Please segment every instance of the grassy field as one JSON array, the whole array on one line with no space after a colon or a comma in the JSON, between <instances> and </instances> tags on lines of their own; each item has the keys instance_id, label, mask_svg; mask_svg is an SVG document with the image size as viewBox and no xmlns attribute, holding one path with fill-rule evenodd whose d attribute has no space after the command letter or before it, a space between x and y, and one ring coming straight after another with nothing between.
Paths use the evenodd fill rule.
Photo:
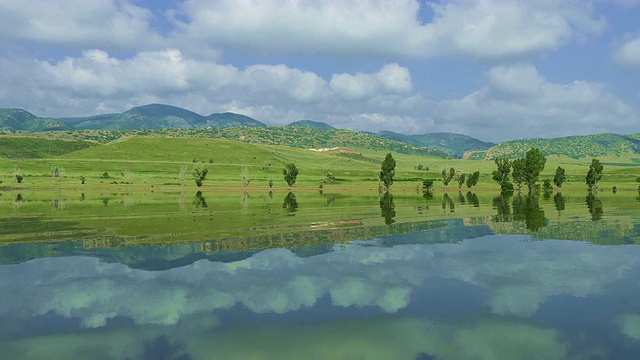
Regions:
<instances>
[{"instance_id":1,"label":"grassy field","mask_svg":"<svg viewBox=\"0 0 640 360\"><path fill-rule=\"evenodd\" d=\"M210 170L203 189L241 189L243 166L247 169L251 182L248 189L267 189L269 180L273 180L275 190L288 188L282 175L283 164L291 162L295 163L300 171L294 188L300 190L318 189L328 171L338 179L334 184L322 184L326 188L340 190L356 189L377 191L380 165L387 151L352 148L357 154L344 153L339 150L324 152L317 152L284 146L252 144L235 140L186 138L128 137L104 144L45 158L19 159L0 159L0 185L30 188L107 188L115 183L128 182L131 189L147 189L151 187L181 187L179 179L180 167L187 167L186 188L196 188L190 173L195 165ZM425 178L436 179L435 191L445 190L439 176L444 167L453 167L458 171L466 173L480 171L481 175L477 191L498 191L498 185L491 181L491 173L495 168L493 161L481 160L448 159L418 155L393 153L397 163L395 182L391 189L414 189ZM637 188L635 181L640 174L639 158L629 157L603 157L599 159L605 166L601 189L610 189L615 185L620 190L633 190ZM557 166L564 167L569 177L563 188L585 190L584 177L591 159L574 159L566 157L549 156L541 179L552 179ZM26 176L21 184L16 184L13 180L16 167ZM65 178L52 178L53 168L63 168ZM427 171L415 169L419 165L429 167ZM80 183L80 176L86 177L85 185ZM109 178L102 177L105 172L109 173ZM450 188L457 188L457 184L450 184Z\"/></svg>"}]
</instances>

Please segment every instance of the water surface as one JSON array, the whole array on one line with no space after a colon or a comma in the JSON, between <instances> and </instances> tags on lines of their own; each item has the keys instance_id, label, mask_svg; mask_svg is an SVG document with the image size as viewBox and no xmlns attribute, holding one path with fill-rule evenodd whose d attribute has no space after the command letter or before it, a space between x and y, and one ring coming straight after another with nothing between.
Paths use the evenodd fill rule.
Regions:
<instances>
[{"instance_id":1,"label":"water surface","mask_svg":"<svg viewBox=\"0 0 640 360\"><path fill-rule=\"evenodd\" d=\"M152 194L85 194L84 199L73 194L44 195L3 193L0 209L3 214L0 233L0 358L25 359L73 358L78 359L520 359L636 359L640 349L640 213L636 194L602 194L590 199L587 194L507 197L451 192L446 195L403 194L356 196L345 194Z\"/></svg>"}]
</instances>

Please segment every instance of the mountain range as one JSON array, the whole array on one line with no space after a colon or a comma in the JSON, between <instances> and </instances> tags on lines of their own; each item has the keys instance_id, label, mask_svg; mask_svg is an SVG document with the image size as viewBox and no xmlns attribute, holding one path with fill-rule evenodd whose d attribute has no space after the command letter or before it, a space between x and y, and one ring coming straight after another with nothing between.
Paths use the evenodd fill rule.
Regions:
<instances>
[{"instance_id":1,"label":"mountain range","mask_svg":"<svg viewBox=\"0 0 640 360\"><path fill-rule=\"evenodd\" d=\"M115 130L120 131L135 130L182 129L221 129L243 127L272 129L281 128L269 126L248 116L229 112L212 114L204 116L188 110L173 106L160 104L150 104L133 108L121 113L95 115L97 116L59 118L39 117L22 109L0 109L0 130L9 131L30 131L28 132L87 130ZM640 134L619 135L615 134L602 134L566 137L551 139L528 139L507 141L496 144L479 140L470 136L451 133L433 133L418 135L406 135L389 131L367 134L421 148L431 149L433 154L441 152L455 158L482 159L492 159L503 156L511 158L520 157L530 148L537 147L546 155L560 155L574 158L593 157L608 155L640 155ZM340 131L327 123L310 120L299 120L286 126L286 128L307 128L320 131Z\"/></svg>"}]
</instances>

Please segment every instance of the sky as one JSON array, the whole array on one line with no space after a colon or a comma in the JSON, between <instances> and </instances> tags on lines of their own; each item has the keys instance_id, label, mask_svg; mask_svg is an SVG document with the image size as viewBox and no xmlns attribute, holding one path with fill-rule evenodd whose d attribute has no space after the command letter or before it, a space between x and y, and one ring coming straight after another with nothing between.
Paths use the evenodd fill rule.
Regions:
<instances>
[{"instance_id":1,"label":"sky","mask_svg":"<svg viewBox=\"0 0 640 360\"><path fill-rule=\"evenodd\" d=\"M229 111L250 116L269 125L284 125L302 119L321 121L340 128L373 132L387 130L408 134L454 132L493 142L515 139L606 133L640 133L640 0L581 1L561 0L472 0L464 1L362 0L194 0L172 1L144 0L0 0L0 108L21 108L43 117L70 117L122 112L136 106L159 103L181 107L203 115Z\"/></svg>"}]
</instances>

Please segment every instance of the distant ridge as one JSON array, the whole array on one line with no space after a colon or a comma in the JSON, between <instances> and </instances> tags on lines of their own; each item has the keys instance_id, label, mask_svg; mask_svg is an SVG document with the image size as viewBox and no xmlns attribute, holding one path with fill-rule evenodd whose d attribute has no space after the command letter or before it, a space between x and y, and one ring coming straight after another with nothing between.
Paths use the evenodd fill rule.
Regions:
<instances>
[{"instance_id":1,"label":"distant ridge","mask_svg":"<svg viewBox=\"0 0 640 360\"><path fill-rule=\"evenodd\" d=\"M254 127L265 127L265 124L252 118L248 116L243 115L229 112L223 113L215 113L210 115L205 118L205 123L204 127L219 128L237 127L241 126Z\"/></svg>"},{"instance_id":2,"label":"distant ridge","mask_svg":"<svg viewBox=\"0 0 640 360\"><path fill-rule=\"evenodd\" d=\"M442 150L457 158L461 158L467 151L474 150L486 150L497 144L482 141L472 137L464 135L451 133L431 133L420 135L406 135L388 131L381 131L374 135L393 140L402 142L413 145L434 148Z\"/></svg>"},{"instance_id":3,"label":"distant ridge","mask_svg":"<svg viewBox=\"0 0 640 360\"><path fill-rule=\"evenodd\" d=\"M319 130L331 130L336 129L336 128L326 123L310 120L300 120L291 123L286 126L291 127L302 127L311 128Z\"/></svg>"},{"instance_id":4,"label":"distant ridge","mask_svg":"<svg viewBox=\"0 0 640 360\"><path fill-rule=\"evenodd\" d=\"M502 156L513 158L523 156L530 148L537 147L546 155L566 156L576 158L631 155L636 156L640 154L640 134L603 134L563 137L551 139L527 139L507 141L496 144L479 140L469 136L451 133L434 133L418 135L405 135L389 131L383 131L378 133L350 131L336 128L326 123L310 120L300 120L283 127L267 125L248 116L229 112L212 114L205 116L175 106L160 104L148 104L130 109L121 113L79 117L55 118L39 117L23 109L0 108L0 132L15 131L37 132L85 130L112 131L99 134L70 134L66 136L52 136L51 138L82 139L97 141L113 140L122 136L122 131L140 132L141 136L155 132L168 132L175 136L188 136L185 132L196 131L193 136L249 139L259 143L283 144L295 147L317 147L324 143L333 146L360 146L400 152L429 154L435 156L490 160ZM223 129L255 129L256 132L242 131L221 132ZM370 135L361 138L357 134ZM350 141L355 137L357 141Z\"/></svg>"},{"instance_id":5,"label":"distant ridge","mask_svg":"<svg viewBox=\"0 0 640 360\"><path fill-rule=\"evenodd\" d=\"M44 118L38 117L27 111L20 109L0 109L0 130L6 130L17 131L21 130L26 131L41 131L64 130L72 129L72 127L65 123L59 120L51 118Z\"/></svg>"},{"instance_id":6,"label":"distant ridge","mask_svg":"<svg viewBox=\"0 0 640 360\"><path fill-rule=\"evenodd\" d=\"M617 134L597 134L593 135L572 136L549 139L525 139L502 142L484 151L470 151L465 154L463 158L472 159L483 159L490 160L499 157L515 158L524 156L527 151L532 148L538 148L545 155L552 155L565 156L577 159L588 157L635 155L640 155L640 134L619 135Z\"/></svg>"}]
</instances>

